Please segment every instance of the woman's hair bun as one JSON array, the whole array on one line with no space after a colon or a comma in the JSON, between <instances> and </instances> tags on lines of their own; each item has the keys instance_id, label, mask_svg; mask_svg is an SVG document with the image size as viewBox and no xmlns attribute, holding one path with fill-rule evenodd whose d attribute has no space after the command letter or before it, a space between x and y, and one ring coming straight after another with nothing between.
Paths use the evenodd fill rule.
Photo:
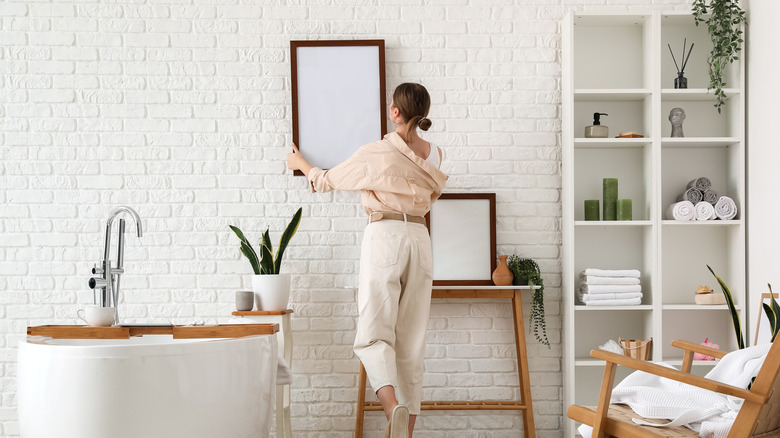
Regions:
<instances>
[{"instance_id":1,"label":"woman's hair bun","mask_svg":"<svg viewBox=\"0 0 780 438\"><path fill-rule=\"evenodd\" d=\"M420 128L424 131L426 131L431 127L432 123L432 121L426 117L421 118L418 123Z\"/></svg>"}]
</instances>

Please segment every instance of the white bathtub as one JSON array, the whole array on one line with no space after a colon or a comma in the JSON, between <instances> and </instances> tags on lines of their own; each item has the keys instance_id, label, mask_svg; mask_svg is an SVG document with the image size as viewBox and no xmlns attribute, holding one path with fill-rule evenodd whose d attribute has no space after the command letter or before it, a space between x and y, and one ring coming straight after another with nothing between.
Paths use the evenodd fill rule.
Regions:
<instances>
[{"instance_id":1,"label":"white bathtub","mask_svg":"<svg viewBox=\"0 0 780 438\"><path fill-rule=\"evenodd\" d=\"M32 337L20 343L18 355L18 385L17 396L20 432L23 438L211 438L268 437L274 403L277 363L277 336L254 336L232 339L174 339L169 335L148 335L124 340L73 340Z\"/></svg>"}]
</instances>

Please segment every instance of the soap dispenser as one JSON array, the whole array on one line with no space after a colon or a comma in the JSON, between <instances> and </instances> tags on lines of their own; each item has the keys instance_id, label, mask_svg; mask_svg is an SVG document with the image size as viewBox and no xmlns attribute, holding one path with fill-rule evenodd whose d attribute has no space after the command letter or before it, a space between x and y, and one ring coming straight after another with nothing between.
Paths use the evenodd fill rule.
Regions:
<instances>
[{"instance_id":1,"label":"soap dispenser","mask_svg":"<svg viewBox=\"0 0 780 438\"><path fill-rule=\"evenodd\" d=\"M597 112L593 114L594 121L592 125L585 127L585 138L604 138L608 137L608 127L600 124L600 116L604 115L605 116L609 114L603 113L599 113Z\"/></svg>"}]
</instances>

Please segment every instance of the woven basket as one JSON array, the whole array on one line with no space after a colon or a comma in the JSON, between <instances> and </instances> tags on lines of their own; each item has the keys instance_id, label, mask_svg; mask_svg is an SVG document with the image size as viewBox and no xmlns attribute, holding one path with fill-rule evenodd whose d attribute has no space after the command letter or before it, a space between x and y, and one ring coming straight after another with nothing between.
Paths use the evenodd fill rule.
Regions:
<instances>
[{"instance_id":1,"label":"woven basket","mask_svg":"<svg viewBox=\"0 0 780 438\"><path fill-rule=\"evenodd\" d=\"M619 341L625 355L635 359L646 360L650 360L652 351L652 337L647 340L642 339L638 340L625 340L619 337Z\"/></svg>"}]
</instances>

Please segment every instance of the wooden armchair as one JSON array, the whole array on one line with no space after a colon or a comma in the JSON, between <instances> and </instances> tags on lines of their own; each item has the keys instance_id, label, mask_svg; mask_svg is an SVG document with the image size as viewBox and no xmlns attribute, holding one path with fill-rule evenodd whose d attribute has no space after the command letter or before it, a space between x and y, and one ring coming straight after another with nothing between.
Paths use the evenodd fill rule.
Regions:
<instances>
[{"instance_id":1,"label":"wooden armchair","mask_svg":"<svg viewBox=\"0 0 780 438\"><path fill-rule=\"evenodd\" d=\"M719 358L725 356L726 352L679 340L672 342L673 346L684 349L685 353L681 371L601 350L591 350L591 357L607 361L597 407L588 407L572 405L567 410L568 417L576 421L593 427L593 438L599 438L608 436L623 437L678 437L699 436L696 432L682 426L662 428L636 425L631 419L640 417L625 405L611 405L610 400L614 383L616 367L620 365L728 395L744 399L744 403L739 412L729 432L729 437L780 437L780 335L774 342L763 365L749 390L690 374L693 358L695 352ZM656 420L646 420L650 422L664 422Z\"/></svg>"}]
</instances>

